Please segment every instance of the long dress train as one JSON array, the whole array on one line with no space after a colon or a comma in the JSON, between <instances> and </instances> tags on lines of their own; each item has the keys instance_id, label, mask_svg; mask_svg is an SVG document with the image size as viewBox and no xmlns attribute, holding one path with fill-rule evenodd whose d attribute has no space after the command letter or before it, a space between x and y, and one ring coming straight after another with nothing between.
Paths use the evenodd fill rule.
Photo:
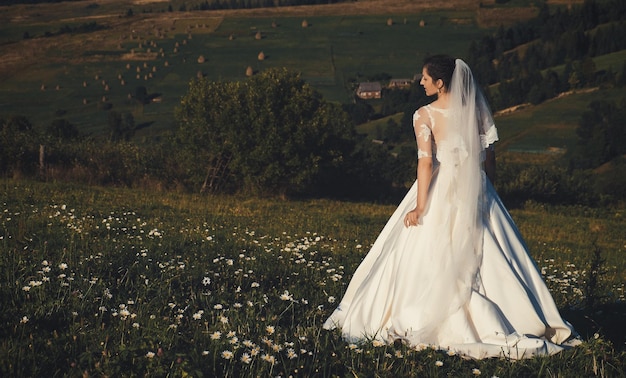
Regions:
<instances>
[{"instance_id":1,"label":"long dress train","mask_svg":"<svg viewBox=\"0 0 626 378\"><path fill-rule=\"evenodd\" d=\"M323 326L327 329L340 328L345 339L356 342L365 339L376 339L386 342L401 339L412 345L430 345L475 358L500 356L516 359L553 354L567 347L562 344L574 335L573 327L561 317L552 298L513 221L492 186L487 179L486 206L489 215L485 219L483 257L479 272L479 286L471 294L469 301L445 319L432 319L429 306L448 306L446 298L431 297L439 293L438 286L451 284L438 280L438 274L442 267L441 260L432 249L431 236L440 231L426 216L421 226L406 228L403 223L403 216L415 206L417 189L417 181L389 220L369 252L355 272L340 304ZM419 332L425 324L430 326L427 333Z\"/></svg>"}]
</instances>

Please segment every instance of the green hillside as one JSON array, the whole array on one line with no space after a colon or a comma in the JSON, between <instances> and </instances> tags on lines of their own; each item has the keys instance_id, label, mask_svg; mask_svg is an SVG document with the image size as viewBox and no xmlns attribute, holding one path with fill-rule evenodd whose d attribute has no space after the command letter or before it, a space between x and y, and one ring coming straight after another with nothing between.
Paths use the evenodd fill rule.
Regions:
<instances>
[{"instance_id":1,"label":"green hillside","mask_svg":"<svg viewBox=\"0 0 626 378\"><path fill-rule=\"evenodd\" d=\"M172 126L172 111L187 88L188 82L200 74L215 80L244 80L248 65L255 71L270 67L283 67L302 72L304 78L331 101L350 102L355 83L383 73L398 78L411 78L417 73L424 56L435 52L463 55L472 41L489 30L477 27L472 10L432 10L408 14L317 16L239 17L235 11L226 15L209 12L138 13L131 17L123 17L104 7L84 9L72 17L59 11L36 13L36 8L0 7L2 19L10 21L0 26L0 56L4 57L0 95L0 114L26 114L36 125L45 125L59 115L77 125L82 133L99 135L106 127L106 110L110 107L120 112L132 112L138 124L151 125L140 131L139 135L150 135ZM137 87L145 87L150 94L160 97L162 102L142 106L127 98L135 94ZM87 24L98 31L60 33L61 30L84 30ZM48 11L53 5L38 5ZM264 61L258 58L261 51L265 56ZM307 27L301 25L306 19Z\"/></svg>"}]
</instances>

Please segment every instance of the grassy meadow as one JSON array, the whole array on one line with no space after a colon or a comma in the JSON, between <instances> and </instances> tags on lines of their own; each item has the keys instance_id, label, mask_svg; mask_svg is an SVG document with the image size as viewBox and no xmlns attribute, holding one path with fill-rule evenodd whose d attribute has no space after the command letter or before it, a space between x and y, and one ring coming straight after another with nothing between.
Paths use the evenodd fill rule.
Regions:
<instances>
[{"instance_id":1,"label":"grassy meadow","mask_svg":"<svg viewBox=\"0 0 626 378\"><path fill-rule=\"evenodd\" d=\"M468 377L478 375L506 377L535 376L581 377L586 376L616 377L625 375L625 337L621 321L624 317L624 266L623 211L532 206L512 212L562 313L576 328L584 340L583 345L555 356L514 362L508 359L468 360L440 350L373 343L347 344L338 333L321 330L321 324L335 307L357 266L395 206L316 200L295 201L226 196L207 196L24 181L2 180L0 186L2 213L0 220L0 293L2 300L0 350L0 375L5 376L288 376ZM602 250L598 282L590 288L594 243ZM584 307L588 294L599 301L591 310Z\"/></svg>"}]
</instances>

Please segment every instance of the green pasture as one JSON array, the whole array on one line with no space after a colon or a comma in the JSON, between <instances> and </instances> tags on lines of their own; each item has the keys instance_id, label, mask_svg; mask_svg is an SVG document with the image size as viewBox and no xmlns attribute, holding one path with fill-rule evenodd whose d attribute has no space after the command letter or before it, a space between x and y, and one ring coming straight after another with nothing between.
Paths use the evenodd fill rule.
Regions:
<instances>
[{"instance_id":1,"label":"green pasture","mask_svg":"<svg viewBox=\"0 0 626 378\"><path fill-rule=\"evenodd\" d=\"M557 149L570 150L575 146L577 138L575 130L578 126L581 114L588 110L588 104L594 101L605 100L618 102L624 99L624 95L621 89L598 89L568 95L547 101L539 105L527 107L512 113L494 117L497 125L500 138L500 142L497 144L500 151L545 153L552 147Z\"/></svg>"},{"instance_id":2,"label":"green pasture","mask_svg":"<svg viewBox=\"0 0 626 378\"><path fill-rule=\"evenodd\" d=\"M433 12L405 15L305 17L309 27L302 28L303 17L258 18L176 17L176 12L163 15L138 15L133 18L124 18L111 14L95 21L112 28L95 32L22 41L21 36L26 30L32 35L41 34L43 30L55 31L65 25L76 25L91 19L33 16L0 26L0 34L11 41L12 48L36 55L37 49L45 49L46 53L7 76L0 88L0 114L26 114L37 126L44 126L59 114L77 125L83 133L97 135L106 131L106 112L101 111L103 98L118 112L132 112L138 124L151 125L139 131L140 136L171 127L173 110L186 90L190 80L201 74L216 80L243 80L248 66L257 71L270 67L285 67L302 73L303 77L331 101L350 102L354 88L353 83L384 72L398 78L410 78L419 72L422 59L428 54L440 52L462 56L471 42L487 31L474 25L472 12ZM145 86L150 94L161 94L163 103L138 106L128 99L138 86ZM82 9L81 17L91 15L99 9ZM391 27L386 24L389 17L395 22ZM257 59L260 52L265 54L266 60ZM201 54L205 59L205 63L197 63ZM256 32L261 32L262 39L255 39ZM124 85L120 85L119 75L123 77ZM110 87L105 91L102 80ZM418 25L423 19L425 27Z\"/></svg>"},{"instance_id":3,"label":"green pasture","mask_svg":"<svg viewBox=\"0 0 626 378\"><path fill-rule=\"evenodd\" d=\"M394 206L324 200L288 200L225 196L208 196L0 179L0 293L4 299L0 320L0 373L4 376L285 376L351 377L356 376L470 377L480 375L506 377L533 376L623 376L625 372L623 319L624 275L623 212L606 209L525 207L512 213L560 310L581 334L583 345L555 356L518 361L507 359L468 360L442 350L367 342L350 344L342 340L339 332L323 331L321 325L338 303L353 272L393 210ZM587 289L594 241L598 242L604 262L594 288ZM584 308L589 292L598 297L597 308Z\"/></svg>"}]
</instances>

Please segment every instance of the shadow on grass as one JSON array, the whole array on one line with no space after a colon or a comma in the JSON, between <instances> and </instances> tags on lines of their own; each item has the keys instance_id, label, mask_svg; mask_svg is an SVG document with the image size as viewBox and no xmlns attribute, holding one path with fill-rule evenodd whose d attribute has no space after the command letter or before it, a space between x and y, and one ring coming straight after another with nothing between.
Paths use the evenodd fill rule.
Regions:
<instances>
[{"instance_id":1,"label":"shadow on grass","mask_svg":"<svg viewBox=\"0 0 626 378\"><path fill-rule=\"evenodd\" d=\"M618 302L614 303L609 303L596 306L592 309L584 309L578 310L574 309L568 310L563 310L562 316L570 322L583 339L593 338L596 333L601 335L612 343L616 351L621 352L626 351L626 327L624 327L624 322L626 318L626 302Z\"/></svg>"}]
</instances>

